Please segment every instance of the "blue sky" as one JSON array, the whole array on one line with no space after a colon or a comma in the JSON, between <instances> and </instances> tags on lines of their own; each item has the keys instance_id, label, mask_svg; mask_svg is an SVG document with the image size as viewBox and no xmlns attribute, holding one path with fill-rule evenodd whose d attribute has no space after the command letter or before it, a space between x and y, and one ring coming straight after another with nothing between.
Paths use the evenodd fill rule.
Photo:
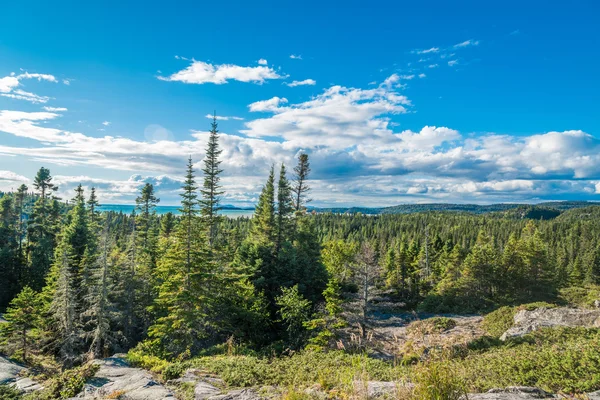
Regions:
<instances>
[{"instance_id":1,"label":"blue sky","mask_svg":"<svg viewBox=\"0 0 600 400\"><path fill-rule=\"evenodd\" d=\"M76 183L97 187L104 203L131 203L143 182L154 182L165 204L175 204L187 155L200 163L210 121L205 115L217 111L224 150L226 204L253 204L271 163L293 164L298 151L307 151L313 161L313 195L316 205L389 205L410 202L527 202L568 199L600 200L600 80L597 73L600 56L599 4L595 1L459 2L347 1L341 6L333 2L152 2L103 2L99 4L65 1L55 4L35 1L4 5L0 36L0 189L9 189L30 181L40 165L50 168L66 198Z\"/></svg>"}]
</instances>

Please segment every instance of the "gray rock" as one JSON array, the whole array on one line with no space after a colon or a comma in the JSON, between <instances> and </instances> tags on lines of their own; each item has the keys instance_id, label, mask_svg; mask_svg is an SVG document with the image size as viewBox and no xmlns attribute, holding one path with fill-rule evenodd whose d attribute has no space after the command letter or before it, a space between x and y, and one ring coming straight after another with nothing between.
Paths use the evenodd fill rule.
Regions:
<instances>
[{"instance_id":1,"label":"gray rock","mask_svg":"<svg viewBox=\"0 0 600 400\"><path fill-rule=\"evenodd\" d=\"M514 325L499 338L504 341L509 338L520 337L544 327L556 327L560 326L567 327L580 327L595 328L600 327L600 310L588 310L562 307L554 308L546 308L542 307L531 311L523 310L519 311L514 317Z\"/></svg>"},{"instance_id":2,"label":"gray rock","mask_svg":"<svg viewBox=\"0 0 600 400\"><path fill-rule=\"evenodd\" d=\"M367 394L368 398L382 398L395 396L398 387L398 383L394 382L369 381L367 387Z\"/></svg>"},{"instance_id":3,"label":"gray rock","mask_svg":"<svg viewBox=\"0 0 600 400\"><path fill-rule=\"evenodd\" d=\"M100 367L94 377L88 381L84 389L77 397L79 399L101 399L118 393L124 395L129 400L153 400L174 399L174 393L153 379L152 375L147 371L137 368L130 367L128 363L121 356L115 356L102 360L95 361Z\"/></svg>"},{"instance_id":4,"label":"gray rock","mask_svg":"<svg viewBox=\"0 0 600 400\"><path fill-rule=\"evenodd\" d=\"M209 383L205 382L200 382L196 384L194 391L195 396L195 400L202 400L207 399L213 396L220 394L221 392L219 389Z\"/></svg>"},{"instance_id":5,"label":"gray rock","mask_svg":"<svg viewBox=\"0 0 600 400\"><path fill-rule=\"evenodd\" d=\"M22 392L27 393L31 393L31 392L43 389L43 386L39 383L28 377L24 378L18 379L13 383L10 385Z\"/></svg>"},{"instance_id":6,"label":"gray rock","mask_svg":"<svg viewBox=\"0 0 600 400\"><path fill-rule=\"evenodd\" d=\"M263 400L264 398L258 395L256 391L252 389L243 389L231 391L226 394L222 395L218 395L209 397L208 400Z\"/></svg>"},{"instance_id":7,"label":"gray rock","mask_svg":"<svg viewBox=\"0 0 600 400\"><path fill-rule=\"evenodd\" d=\"M530 399L541 399L556 398L555 396L540 389L535 387L519 386L513 386L502 389L490 389L487 393L471 394L467 396L468 400L507 400Z\"/></svg>"},{"instance_id":8,"label":"gray rock","mask_svg":"<svg viewBox=\"0 0 600 400\"><path fill-rule=\"evenodd\" d=\"M5 358L0 356L0 384L7 384L15 381L20 373L26 369L18 364L12 362Z\"/></svg>"}]
</instances>

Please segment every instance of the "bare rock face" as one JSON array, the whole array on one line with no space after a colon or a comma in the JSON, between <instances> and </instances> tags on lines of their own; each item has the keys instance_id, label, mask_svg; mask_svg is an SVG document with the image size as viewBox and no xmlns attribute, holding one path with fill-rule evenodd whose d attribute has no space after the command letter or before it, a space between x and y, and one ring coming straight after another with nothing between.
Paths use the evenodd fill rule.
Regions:
<instances>
[{"instance_id":1,"label":"bare rock face","mask_svg":"<svg viewBox=\"0 0 600 400\"><path fill-rule=\"evenodd\" d=\"M596 328L600 327L600 310L588 310L562 307L554 308L546 308L542 307L532 311L522 310L517 313L514 317L514 325L499 338L503 340L510 338L523 336L533 331L546 327L556 327L560 326L567 327L579 327Z\"/></svg>"},{"instance_id":2,"label":"bare rock face","mask_svg":"<svg viewBox=\"0 0 600 400\"><path fill-rule=\"evenodd\" d=\"M8 384L16 381L20 373L26 369L19 365L12 362L5 358L0 356L0 384Z\"/></svg>"},{"instance_id":3,"label":"bare rock face","mask_svg":"<svg viewBox=\"0 0 600 400\"><path fill-rule=\"evenodd\" d=\"M171 400L175 399L173 392L154 380L150 373L142 369L130 367L123 357L116 356L101 360L95 361L100 367L94 377L85 386L83 391L75 398L80 399L103 399L107 397L116 398L120 395L129 400L163 400L167 399Z\"/></svg>"},{"instance_id":4,"label":"bare rock face","mask_svg":"<svg viewBox=\"0 0 600 400\"><path fill-rule=\"evenodd\" d=\"M503 389L492 389L486 393L472 394L467 395L469 400L509 400L532 399L549 399L556 398L555 396L535 387L517 386L509 387Z\"/></svg>"}]
</instances>

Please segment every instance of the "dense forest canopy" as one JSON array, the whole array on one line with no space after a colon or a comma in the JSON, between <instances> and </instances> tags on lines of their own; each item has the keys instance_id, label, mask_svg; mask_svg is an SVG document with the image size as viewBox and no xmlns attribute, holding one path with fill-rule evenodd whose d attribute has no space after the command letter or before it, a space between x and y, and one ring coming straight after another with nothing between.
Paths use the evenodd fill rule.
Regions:
<instances>
[{"instance_id":1,"label":"dense forest canopy","mask_svg":"<svg viewBox=\"0 0 600 400\"><path fill-rule=\"evenodd\" d=\"M68 201L54 197L57 188L48 169L40 168L31 187L23 185L15 192L4 193L0 200L0 305L8 322L1 325L3 350L26 361L33 352L50 355L67 367L138 346L159 357L189 357L231 340L256 349L329 348L340 329L350 327L365 335L369 328L369 310L375 293L385 293L405 308L441 312L484 312L505 305L554 298L559 289L600 283L600 207L581 203L550 203L539 206L406 206L381 210L377 215L306 212L310 199L310 164L308 155L301 153L290 174L284 165L273 166L265 182L253 218L228 219L219 214L222 196L219 137L215 119L200 176L191 157L186 163L179 215L155 213L159 200L151 183L141 188L133 214L97 211L101 201L92 187L88 192L80 185ZM352 302L355 318L348 318Z\"/></svg>"}]
</instances>

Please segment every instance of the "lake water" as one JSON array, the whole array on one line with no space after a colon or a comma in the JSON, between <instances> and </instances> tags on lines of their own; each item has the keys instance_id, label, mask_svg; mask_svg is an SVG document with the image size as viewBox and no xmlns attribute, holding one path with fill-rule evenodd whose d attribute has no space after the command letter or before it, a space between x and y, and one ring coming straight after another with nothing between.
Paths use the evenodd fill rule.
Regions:
<instances>
[{"instance_id":1,"label":"lake water","mask_svg":"<svg viewBox=\"0 0 600 400\"><path fill-rule=\"evenodd\" d=\"M122 212L126 214L131 214L135 207L134 205L101 205L98 209L102 212L114 211L115 212ZM254 214L254 210L226 209L219 211L221 215L233 218L244 217L250 217ZM157 206L155 209L157 214L161 215L170 212L177 215L179 214L179 206Z\"/></svg>"}]
</instances>

